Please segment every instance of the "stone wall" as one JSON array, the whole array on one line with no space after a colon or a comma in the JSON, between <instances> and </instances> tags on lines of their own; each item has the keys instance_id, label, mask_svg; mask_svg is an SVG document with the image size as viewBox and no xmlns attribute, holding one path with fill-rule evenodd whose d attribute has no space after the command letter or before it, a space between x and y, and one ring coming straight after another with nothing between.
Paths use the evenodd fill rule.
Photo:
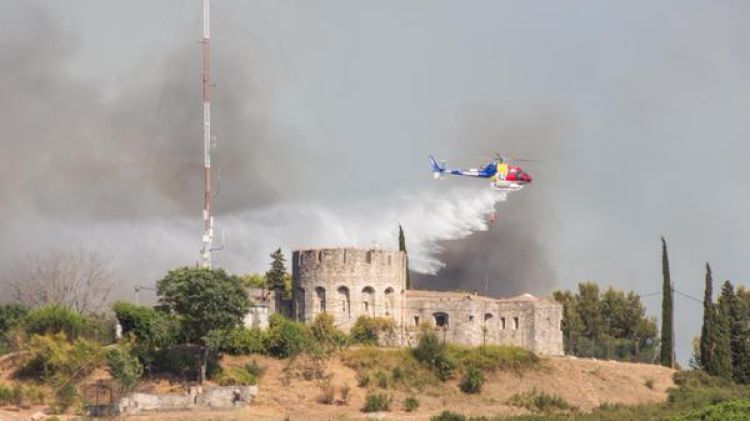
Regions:
<instances>
[{"instance_id":1,"label":"stone wall","mask_svg":"<svg viewBox=\"0 0 750 421\"><path fill-rule=\"evenodd\" d=\"M410 290L405 291L406 259L404 252L375 249L327 248L295 250L292 257L292 280L293 296L291 310L292 318L310 323L322 311L331 314L337 327L348 331L360 315L392 318L397 324L397 342L406 345L414 345L421 323L430 323L447 342L469 345L495 344L519 346L544 355L563 355L561 330L562 306L556 302L524 294L514 298L498 299L465 293Z\"/></svg>"},{"instance_id":2,"label":"stone wall","mask_svg":"<svg viewBox=\"0 0 750 421\"><path fill-rule=\"evenodd\" d=\"M137 414L143 412L172 411L180 411L196 409L229 409L249 405L257 394L257 386L214 386L204 387L197 386L190 388L189 393L179 394L157 394L134 393L121 399L118 405L118 413L126 415Z\"/></svg>"},{"instance_id":3,"label":"stone wall","mask_svg":"<svg viewBox=\"0 0 750 421\"><path fill-rule=\"evenodd\" d=\"M405 344L412 345L416 342L420 324L427 323L433 326L438 334L448 342L474 346L485 344L511 345L525 348L544 355L563 355L561 324L562 312L562 305L526 294L516 297L504 299L498 299L465 293L410 290L406 293L405 320L403 332Z\"/></svg>"},{"instance_id":4,"label":"stone wall","mask_svg":"<svg viewBox=\"0 0 750 421\"><path fill-rule=\"evenodd\" d=\"M360 315L390 317L400 321L405 286L406 260L404 252L375 249L368 250L349 248L331 248L327 249L311 249L294 251L292 261L293 313L295 319L310 322L323 311L333 315L336 325L347 331Z\"/></svg>"}]
</instances>

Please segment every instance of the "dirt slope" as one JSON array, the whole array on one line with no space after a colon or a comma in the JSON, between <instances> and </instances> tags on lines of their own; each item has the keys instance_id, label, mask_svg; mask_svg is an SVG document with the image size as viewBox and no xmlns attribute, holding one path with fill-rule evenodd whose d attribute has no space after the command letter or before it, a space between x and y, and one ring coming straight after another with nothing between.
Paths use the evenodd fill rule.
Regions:
<instances>
[{"instance_id":1,"label":"dirt slope","mask_svg":"<svg viewBox=\"0 0 750 421\"><path fill-rule=\"evenodd\" d=\"M557 395L584 411L588 411L603 403L633 404L659 402L666 398L666 389L674 385L672 379L673 370L659 366L563 357L546 359L542 369L524 372L521 376L510 371L489 375L480 395L466 395L458 390L457 381L431 387L419 396L420 408L414 413L403 412L402 403L407 393L389 391L394 397L391 411L382 415L387 420L424 420L446 409L472 415L523 414L526 410L505 405L506 400L513 394L534 389ZM332 383L337 386L348 384L351 388L351 399L347 405L325 405L318 402L322 393L319 382L294 379L287 385L283 371L285 363L271 358L253 357L231 361L238 364L253 358L269 368L259 383L259 396L251 407L230 412L197 412L174 414L155 414L135 418L139 419L198 420L282 420L288 416L290 420L363 420L369 417L360 411L367 391L357 386L355 372L338 362L330 362L326 371L333 374ZM650 380L652 387L645 385Z\"/></svg>"}]
</instances>

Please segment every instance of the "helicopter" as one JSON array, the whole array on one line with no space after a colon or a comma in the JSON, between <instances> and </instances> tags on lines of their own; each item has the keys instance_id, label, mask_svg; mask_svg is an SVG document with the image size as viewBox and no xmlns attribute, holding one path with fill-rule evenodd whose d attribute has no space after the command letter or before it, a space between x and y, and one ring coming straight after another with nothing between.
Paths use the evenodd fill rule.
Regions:
<instances>
[{"instance_id":1,"label":"helicopter","mask_svg":"<svg viewBox=\"0 0 750 421\"><path fill-rule=\"evenodd\" d=\"M524 161L531 162L530 160L509 159L496 154L493 160L484 165L481 169L469 169L467 170L446 168L444 162L439 163L431 154L429 158L434 179L441 179L446 174L491 179L491 188L496 190L505 192L521 190L525 186L532 183L532 177L519 166L511 164L510 161L520 162Z\"/></svg>"}]
</instances>

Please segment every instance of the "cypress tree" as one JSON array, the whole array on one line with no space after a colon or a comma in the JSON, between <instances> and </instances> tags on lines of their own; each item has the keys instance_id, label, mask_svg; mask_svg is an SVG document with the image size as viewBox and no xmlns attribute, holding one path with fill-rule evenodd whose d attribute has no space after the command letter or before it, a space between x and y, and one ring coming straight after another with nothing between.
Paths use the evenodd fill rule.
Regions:
<instances>
[{"instance_id":1,"label":"cypress tree","mask_svg":"<svg viewBox=\"0 0 750 421\"><path fill-rule=\"evenodd\" d=\"M741 317L738 298L730 281L726 280L722 287L721 294L719 301L719 308L721 316L726 319L727 323L729 341L728 345L731 358L731 376L734 381L740 383L745 383L748 374L745 369L746 364L744 360L744 355L746 351L744 344L747 336L743 333L743 321Z\"/></svg>"},{"instance_id":2,"label":"cypress tree","mask_svg":"<svg viewBox=\"0 0 750 421\"><path fill-rule=\"evenodd\" d=\"M662 245L662 273L663 277L662 320L661 337L660 360L661 365L668 367L674 367L673 321L673 293L670 275L666 241L662 235L661 239Z\"/></svg>"},{"instance_id":3,"label":"cypress tree","mask_svg":"<svg viewBox=\"0 0 750 421\"><path fill-rule=\"evenodd\" d=\"M406 256L406 276L405 287L408 291L410 288L410 277L408 259L408 254L406 248L405 238L404 231L401 225L399 223L399 250L404 252Z\"/></svg>"},{"instance_id":4,"label":"cypress tree","mask_svg":"<svg viewBox=\"0 0 750 421\"><path fill-rule=\"evenodd\" d=\"M285 258L280 248L279 248L271 254L272 261L270 270L266 274L266 280L268 288L274 290L282 290L285 288L284 279L287 272L285 265Z\"/></svg>"},{"instance_id":5,"label":"cypress tree","mask_svg":"<svg viewBox=\"0 0 750 421\"><path fill-rule=\"evenodd\" d=\"M723 286L718 302L715 327L716 337L715 355L716 365L716 375L726 379L732 379L733 375L732 370L732 364L733 356L731 344L732 340L731 336L732 314L732 298L734 295L734 291L730 283L726 282Z\"/></svg>"},{"instance_id":6,"label":"cypress tree","mask_svg":"<svg viewBox=\"0 0 750 421\"><path fill-rule=\"evenodd\" d=\"M712 278L710 265L706 262L705 288L703 305L704 309L703 322L700 341L700 349L701 365L708 374L715 375L718 373L716 364L715 351L716 334L715 333L715 309L712 297Z\"/></svg>"}]
</instances>

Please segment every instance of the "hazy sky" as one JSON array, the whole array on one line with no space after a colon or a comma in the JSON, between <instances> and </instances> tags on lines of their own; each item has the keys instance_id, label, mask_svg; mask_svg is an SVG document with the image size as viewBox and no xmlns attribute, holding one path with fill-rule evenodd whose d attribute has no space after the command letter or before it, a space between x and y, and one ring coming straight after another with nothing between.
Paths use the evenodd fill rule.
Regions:
<instances>
[{"instance_id":1,"label":"hazy sky","mask_svg":"<svg viewBox=\"0 0 750 421\"><path fill-rule=\"evenodd\" d=\"M489 293L506 295L528 291L543 295L586 279L647 294L661 290L659 235L666 235L676 288L701 298L705 261L711 261L717 283L727 278L743 285L749 267L745 246L750 238L746 161L750 153L750 50L749 3L741 1L504 2L500 1L213 1L214 131L217 137L216 165L221 168L221 187L216 202L218 230L228 234L227 250L217 256L218 262L236 272L264 271L270 249L330 245L395 245L395 224L403 223L418 270L438 275L418 277L419 287L484 288L484 274L490 278ZM200 0L108 1L100 0L34 1L0 0L0 97L3 152L0 156L0 267L7 268L14 258L52 248L91 248L111 260L121 295L130 296L133 284L150 285L170 266L195 263L199 251L201 195ZM478 165L494 151L546 161L527 166L536 184L503 200L472 180L432 181L425 157L432 152L452 165ZM686 363L692 337L700 333L701 305L676 296L678 357ZM498 223L486 233L483 216L496 205ZM660 297L644 298L652 314L658 313Z\"/></svg>"}]
</instances>

